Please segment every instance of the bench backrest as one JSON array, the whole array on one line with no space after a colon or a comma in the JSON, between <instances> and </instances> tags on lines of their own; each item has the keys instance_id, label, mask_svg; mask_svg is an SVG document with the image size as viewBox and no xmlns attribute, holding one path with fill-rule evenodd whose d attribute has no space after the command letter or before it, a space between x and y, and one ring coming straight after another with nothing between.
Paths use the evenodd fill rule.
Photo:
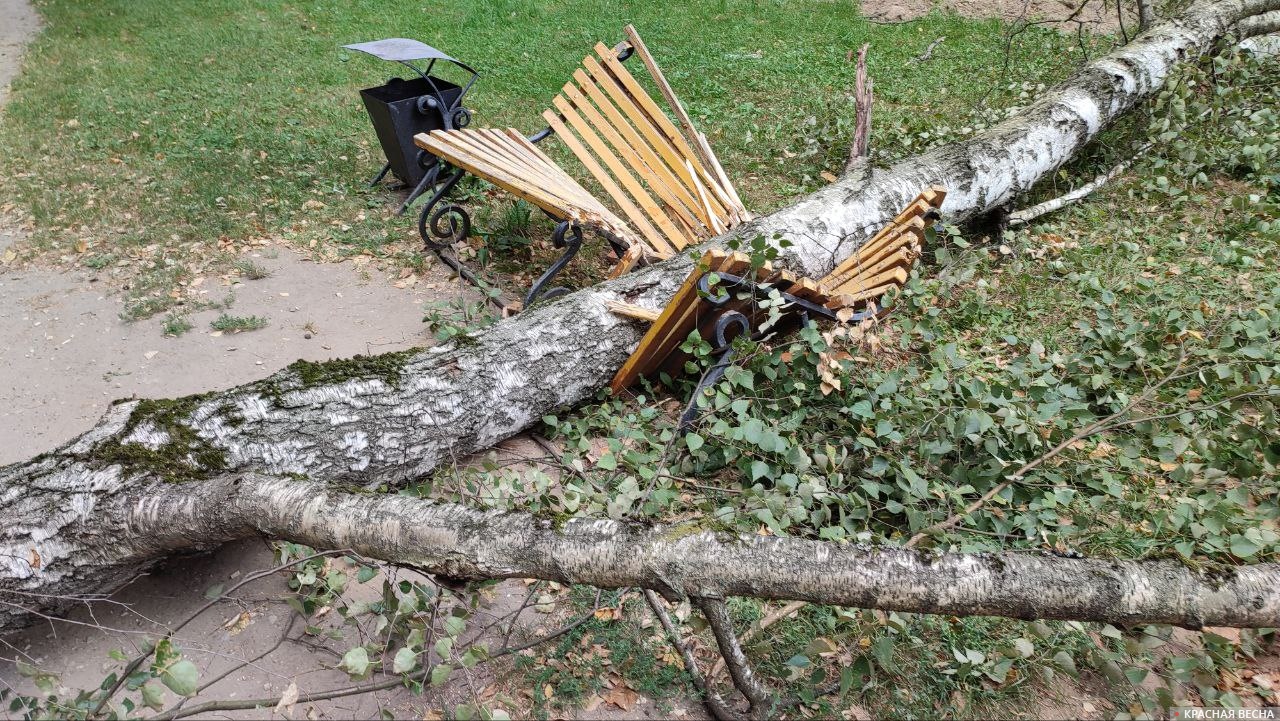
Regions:
<instances>
[{"instance_id":1,"label":"bench backrest","mask_svg":"<svg viewBox=\"0 0 1280 721\"><path fill-rule=\"evenodd\" d=\"M415 142L429 152L522 198L560 219L568 219L606 232L637 250L644 248L651 257L666 258L688 246L717 235L750 218L703 135L699 134L634 28L626 26L629 47L641 60L679 121L680 128L624 66L616 50L597 43L594 56L588 56L542 115L554 134L579 161L608 197L598 200L536 146L512 130L442 130L416 136Z\"/></svg>"}]
</instances>

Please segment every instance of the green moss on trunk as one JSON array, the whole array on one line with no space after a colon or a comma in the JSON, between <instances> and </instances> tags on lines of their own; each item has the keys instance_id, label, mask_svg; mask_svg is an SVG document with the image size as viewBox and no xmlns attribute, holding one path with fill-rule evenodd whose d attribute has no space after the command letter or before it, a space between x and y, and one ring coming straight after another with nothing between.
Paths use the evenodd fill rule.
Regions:
<instances>
[{"instance_id":1,"label":"green moss on trunk","mask_svg":"<svg viewBox=\"0 0 1280 721\"><path fill-rule=\"evenodd\" d=\"M296 373L304 388L342 383L351 380L378 378L393 387L398 387L405 365L422 350L416 348L373 356L358 355L348 359L337 359L321 362L297 360L287 368Z\"/></svg>"},{"instance_id":2,"label":"green moss on trunk","mask_svg":"<svg viewBox=\"0 0 1280 721\"><path fill-rule=\"evenodd\" d=\"M171 482L183 482L204 479L228 468L226 452L200 437L189 424L190 415L211 394L199 394L176 399L143 400L138 402L125 426L117 436L94 449L93 456L95 464L103 466L120 465L132 473L143 473ZM129 437L135 430L144 425L168 437L167 441L154 449L138 443L126 443L119 439Z\"/></svg>"}]
</instances>

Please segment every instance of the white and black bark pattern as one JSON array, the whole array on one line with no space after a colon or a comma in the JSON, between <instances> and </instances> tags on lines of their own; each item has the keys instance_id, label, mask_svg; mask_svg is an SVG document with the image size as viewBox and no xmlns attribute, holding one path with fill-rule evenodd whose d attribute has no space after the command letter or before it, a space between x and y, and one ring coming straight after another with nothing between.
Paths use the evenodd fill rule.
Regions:
<instances>
[{"instance_id":1,"label":"white and black bark pattern","mask_svg":"<svg viewBox=\"0 0 1280 721\"><path fill-rule=\"evenodd\" d=\"M1065 164L1111 122L1160 89L1177 65L1204 54L1229 33L1242 37L1276 31L1267 12L1280 10L1280 0L1223 0L1195 3L1181 15L1138 35L1132 42L1087 64L1069 79L1043 94L1013 117L965 141L946 145L866 176L852 172L793 206L760 220L744 232L761 232L767 237L779 234L792 240L798 268L816 278L828 272L928 185L937 183L949 189L942 211L948 222L960 222L1002 208Z\"/></svg>"},{"instance_id":2,"label":"white and black bark pattern","mask_svg":"<svg viewBox=\"0 0 1280 721\"><path fill-rule=\"evenodd\" d=\"M225 391L171 401L123 401L112 408L96 428L54 452L0 469L0 588L43 593L79 593L110 589L169 548L214 543L242 530L243 517L225 525L202 500L205 490L236 474L286 475L339 486L394 484L423 475L451 458L488 447L526 428L550 410L582 401L603 387L640 339L643 327L608 312L606 303L618 300L657 309L666 303L694 263L684 256L525 311L490 328L437 348L323 364L299 363L265 380ZM1199 55L1235 26L1258 33L1270 29L1280 0L1221 0L1193 5L1181 17L1151 29L1129 45L1094 62L1010 120L974 138L907 160L870 178L849 176L788 208L732 231L738 238L787 236L786 262L815 277L826 272L929 183L941 183L951 189L943 212L959 221L1003 205L1063 164L1104 126L1158 88L1179 60ZM139 489L166 488L175 485L200 518L178 526L179 515L119 515L125 509L148 505ZM284 527L269 532L291 535Z\"/></svg>"},{"instance_id":3,"label":"white and black bark pattern","mask_svg":"<svg viewBox=\"0 0 1280 721\"><path fill-rule=\"evenodd\" d=\"M60 540L79 565L28 570L40 593L57 593L91 578L102 583L106 569L131 570L142 557L262 533L324 548L349 548L361 554L463 579L534 578L611 588L636 587L655 589L670 598L747 596L910 612L1102 621L1118 624L1166 623L1194 628L1209 625L1260 627L1280 624L1280 563L1197 571L1175 560L1114 561L1068 558L1037 552L946 554L754 535L728 536L694 528L651 526L601 519L572 519L561 525L526 514L483 510L395 495L340 492L322 483L246 474L197 483L160 483L107 496L96 514L103 522L68 527ZM0 602L26 604L30 599L4 592L22 587L11 574L0 585ZM0 610L0 628L18 619Z\"/></svg>"}]
</instances>

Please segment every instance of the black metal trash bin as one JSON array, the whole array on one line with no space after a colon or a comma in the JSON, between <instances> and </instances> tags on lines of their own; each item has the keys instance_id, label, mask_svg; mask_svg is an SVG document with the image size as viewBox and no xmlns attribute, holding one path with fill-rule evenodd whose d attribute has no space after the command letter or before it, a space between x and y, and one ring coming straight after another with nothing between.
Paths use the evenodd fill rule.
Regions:
<instances>
[{"instance_id":1,"label":"black metal trash bin","mask_svg":"<svg viewBox=\"0 0 1280 721\"><path fill-rule=\"evenodd\" d=\"M478 77L478 73L467 65L430 46L415 40L400 38L390 38L376 41L346 45L344 48L368 54L383 60L397 62L413 70L418 77L408 80L394 78L383 85L362 90L361 95L387 160L386 164L370 184L376 184L390 171L414 189L398 210L400 214L435 181L437 158L415 147L413 135L431 130L464 127L470 122L470 111L463 107L462 100ZM463 87L430 74L439 59L449 62L470 73L470 78ZM420 68L414 61L429 60L425 68Z\"/></svg>"},{"instance_id":2,"label":"black metal trash bin","mask_svg":"<svg viewBox=\"0 0 1280 721\"><path fill-rule=\"evenodd\" d=\"M452 126L437 106L439 101L434 95L438 94L444 101L444 108L458 110L453 107L462 96L462 88L452 83L436 78L434 92L424 77L407 80L394 78L386 84L361 90L360 92L392 173L404 183L414 187L422 180L427 170L437 160L434 156L416 147L413 141L414 135Z\"/></svg>"}]
</instances>

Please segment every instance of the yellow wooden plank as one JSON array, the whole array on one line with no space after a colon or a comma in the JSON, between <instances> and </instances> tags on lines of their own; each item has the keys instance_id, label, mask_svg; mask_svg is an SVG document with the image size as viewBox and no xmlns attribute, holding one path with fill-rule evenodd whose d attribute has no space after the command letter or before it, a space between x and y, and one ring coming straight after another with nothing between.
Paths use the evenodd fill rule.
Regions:
<instances>
[{"instance_id":1,"label":"yellow wooden plank","mask_svg":"<svg viewBox=\"0 0 1280 721\"><path fill-rule=\"evenodd\" d=\"M491 152L507 159L513 168L522 168L525 173L544 182L556 185L560 196L578 203L590 202L591 198L570 176L557 166L543 163L541 159L529 154L523 149L512 145L507 137L502 132L495 129L479 129L470 132L471 136L482 140Z\"/></svg>"},{"instance_id":2,"label":"yellow wooden plank","mask_svg":"<svg viewBox=\"0 0 1280 721\"><path fill-rule=\"evenodd\" d=\"M635 350L619 370L610 384L612 393L619 394L634 383L649 370L662 362L670 349L680 343L693 327L692 319L698 302L697 281L707 270L720 270L732 256L723 250L713 249L706 252L670 300ZM684 334L673 345L672 341L682 329ZM663 357L654 357L661 352Z\"/></svg>"},{"instance_id":3,"label":"yellow wooden plank","mask_svg":"<svg viewBox=\"0 0 1280 721\"><path fill-rule=\"evenodd\" d=\"M603 90L655 150L673 174L689 191L706 185L699 181L696 164L681 153L655 125L645 112L637 106L631 94L624 90L608 72L591 58L584 58L584 66L597 87ZM710 214L724 221L730 217L723 203L712 194Z\"/></svg>"},{"instance_id":4,"label":"yellow wooden plank","mask_svg":"<svg viewBox=\"0 0 1280 721\"><path fill-rule=\"evenodd\" d=\"M667 245L678 249L687 243L687 238L674 227L669 219L645 189L587 123L562 96L557 96L553 101L555 108L593 152L609 169L615 177L630 194L632 198L646 213L657 228L661 229L667 241Z\"/></svg>"},{"instance_id":5,"label":"yellow wooden plank","mask_svg":"<svg viewBox=\"0 0 1280 721\"><path fill-rule=\"evenodd\" d=\"M530 141L516 129L508 128L505 133L510 141L548 165L559 167L557 163L543 152L538 146ZM625 228L627 224L611 210L606 205L584 188L581 189L584 195L592 200L594 210L609 218L611 222ZM634 238L636 233L627 228L628 237Z\"/></svg>"},{"instance_id":6,"label":"yellow wooden plank","mask_svg":"<svg viewBox=\"0 0 1280 721\"><path fill-rule=\"evenodd\" d=\"M713 172L723 189L736 206L730 210L746 213L745 208L706 139L695 127L684 107L667 80L662 70L633 25L628 24L624 30L629 42L644 64L655 84L680 122L687 141L699 155L705 166Z\"/></svg>"},{"instance_id":7,"label":"yellow wooden plank","mask_svg":"<svg viewBox=\"0 0 1280 721\"><path fill-rule=\"evenodd\" d=\"M890 266L901 265L908 268L920 254L920 244L912 234L904 234L892 240L885 246L870 254L865 259L859 258L860 262L850 267L846 274L829 281L823 280L826 287L839 287L852 280L881 272Z\"/></svg>"},{"instance_id":8,"label":"yellow wooden plank","mask_svg":"<svg viewBox=\"0 0 1280 721\"><path fill-rule=\"evenodd\" d=\"M419 146L476 176L491 182L560 218L566 217L566 210L561 199L528 184L526 180L519 178L483 159L474 157L470 152L459 152L445 142L439 142L434 133L443 133L443 131L434 131L433 135L421 134L415 136L415 141Z\"/></svg>"},{"instance_id":9,"label":"yellow wooden plank","mask_svg":"<svg viewBox=\"0 0 1280 721\"><path fill-rule=\"evenodd\" d=\"M581 202L574 188L577 184L566 174L549 172L544 168L533 168L500 148L494 146L477 131L462 133L458 131L444 131L441 137L452 147L461 152L470 154L470 161L478 166L486 163L507 173L512 177L524 181L525 190L535 189L539 193L556 200L566 211L571 206L580 206Z\"/></svg>"},{"instance_id":10,"label":"yellow wooden plank","mask_svg":"<svg viewBox=\"0 0 1280 721\"><path fill-rule=\"evenodd\" d=\"M700 222L684 205L677 197L668 183L642 158L639 150L631 145L620 133L573 84L566 84L563 88L564 96L569 102L614 148L617 154L658 197L658 201L683 219L687 226L693 226ZM691 238L683 234L686 245ZM678 249L684 245L677 244Z\"/></svg>"},{"instance_id":11,"label":"yellow wooden plank","mask_svg":"<svg viewBox=\"0 0 1280 721\"><path fill-rule=\"evenodd\" d=\"M856 295L865 290L882 286L888 284L902 285L910 275L907 269L900 267L893 267L876 273L853 279L833 290L833 295Z\"/></svg>"},{"instance_id":12,"label":"yellow wooden plank","mask_svg":"<svg viewBox=\"0 0 1280 721\"><path fill-rule=\"evenodd\" d=\"M837 285L856 273L864 258L871 257L883 248L893 246L904 236L911 236L923 245L925 222L919 217L911 217L904 223L891 224L878 233L848 258L843 261L830 273L820 281L828 286Z\"/></svg>"},{"instance_id":13,"label":"yellow wooden plank","mask_svg":"<svg viewBox=\"0 0 1280 721\"><path fill-rule=\"evenodd\" d=\"M644 213L631 202L610 176L599 164L594 157L577 139L554 111L548 110L543 112L543 117L560 139L587 169L622 210L630 222L634 224L643 239L651 248L664 253L672 253L673 249L646 217Z\"/></svg>"},{"instance_id":14,"label":"yellow wooden plank","mask_svg":"<svg viewBox=\"0 0 1280 721\"><path fill-rule=\"evenodd\" d=\"M655 321L660 317L661 313L647 308L619 301L609 300L606 304L607 309L614 314L633 319L651 323Z\"/></svg>"},{"instance_id":15,"label":"yellow wooden plank","mask_svg":"<svg viewBox=\"0 0 1280 721\"><path fill-rule=\"evenodd\" d=\"M670 189L684 206L692 210L700 222L711 228L710 218L705 217L705 212L689 191L686 185L677 178L649 144L616 107L585 70L578 68L574 74L574 80L609 120L609 124L615 128L657 177L651 184L659 183Z\"/></svg>"},{"instance_id":16,"label":"yellow wooden plank","mask_svg":"<svg viewBox=\"0 0 1280 721\"><path fill-rule=\"evenodd\" d=\"M607 274L608 279L620 277L628 272L640 262L644 256L644 246L637 243L628 248L619 259L619 261L611 268Z\"/></svg>"},{"instance_id":17,"label":"yellow wooden plank","mask_svg":"<svg viewBox=\"0 0 1280 721\"><path fill-rule=\"evenodd\" d=\"M844 294L833 296L827 307L834 309L853 307L878 299L891 289L898 288L898 284L889 283L869 289L853 294Z\"/></svg>"},{"instance_id":18,"label":"yellow wooden plank","mask_svg":"<svg viewBox=\"0 0 1280 721\"><path fill-rule=\"evenodd\" d=\"M597 44L595 50L601 57L603 65L609 74L632 99L645 116L655 125L682 157L690 160L705 184L713 191L722 210L729 206L729 202L719 184L704 167L696 152L692 149L671 121L636 80L608 50L603 44ZM591 67L584 62L584 66Z\"/></svg>"},{"instance_id":19,"label":"yellow wooden plank","mask_svg":"<svg viewBox=\"0 0 1280 721\"><path fill-rule=\"evenodd\" d=\"M947 195L947 191L945 187L940 185L932 185L921 194L921 198L934 208L940 208L944 201Z\"/></svg>"}]
</instances>

